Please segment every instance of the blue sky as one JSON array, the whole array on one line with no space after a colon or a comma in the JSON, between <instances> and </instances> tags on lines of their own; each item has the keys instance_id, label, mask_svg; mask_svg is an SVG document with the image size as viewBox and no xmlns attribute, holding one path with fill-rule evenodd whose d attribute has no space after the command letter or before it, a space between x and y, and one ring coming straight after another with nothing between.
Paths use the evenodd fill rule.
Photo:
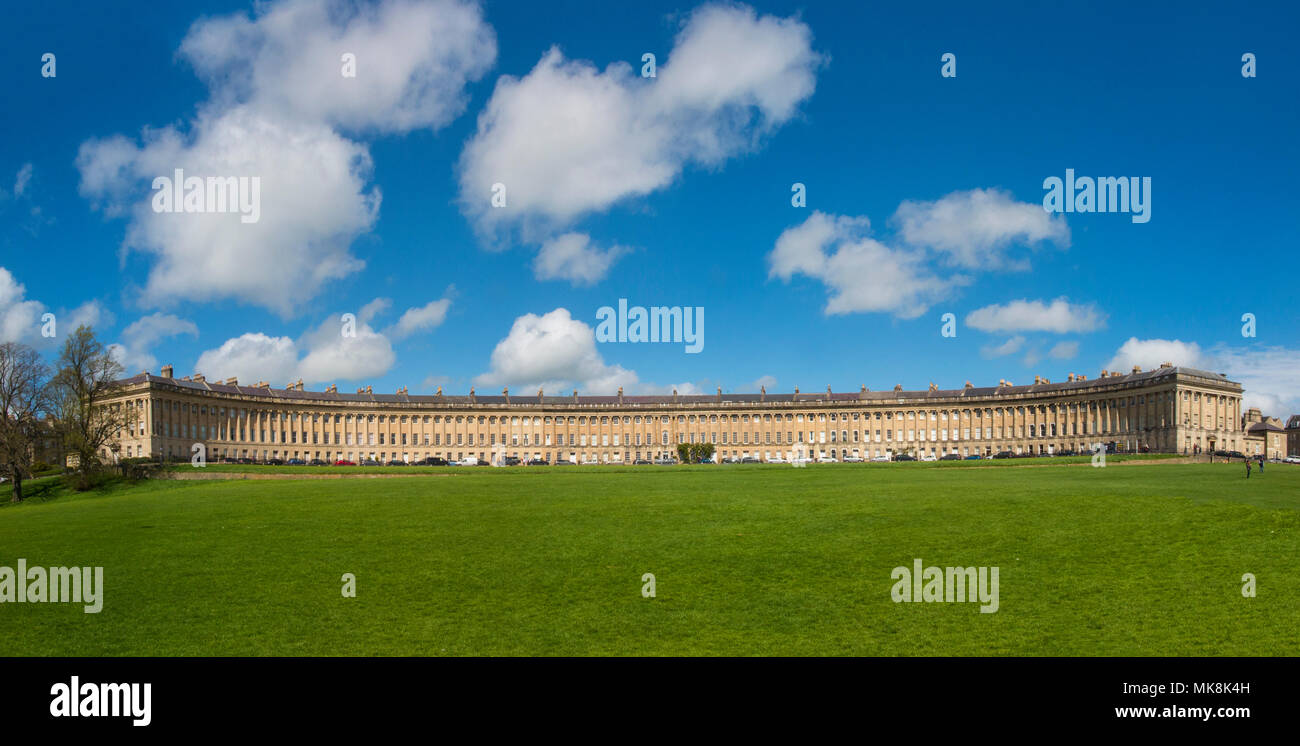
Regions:
<instances>
[{"instance_id":1,"label":"blue sky","mask_svg":"<svg viewBox=\"0 0 1300 746\"><path fill-rule=\"evenodd\" d=\"M1249 400L1279 417L1300 410L1300 337L1296 308L1300 86L1290 54L1299 13L1291 5L1107 4L1089 11L1024 4L862 4L485 3L413 2L345 4L221 2L101 9L59 4L11 9L0 49L6 115L0 155L0 335L52 350L59 340L40 337L41 313L55 312L61 335L83 319L116 345L129 373L173 362L178 374L355 387L499 391L502 386L586 391L806 390L978 385L1171 362L1222 371L1247 384ZM244 227L236 215L160 214L150 211L151 180L180 166L199 176L260 175L263 199L259 224ZM1151 221L1136 224L1124 213L1051 215L1043 210L1044 178L1078 175L1150 177ZM705 308L705 345L596 343L597 308L629 304ZM357 77L340 75L339 53L356 49ZM342 313L358 315L358 337L339 334ZM490 184L506 184L506 208L490 207ZM941 77L941 54L956 54L956 78ZM807 207L791 206L791 184L806 184ZM641 77L643 53L656 54L657 77ZM941 336L943 313L956 316L957 336ZM1242 77L1243 53L1256 55L1256 77ZM56 54L56 76L41 76L45 52ZM1255 337L1242 336L1242 314L1255 315Z\"/></svg>"}]
</instances>

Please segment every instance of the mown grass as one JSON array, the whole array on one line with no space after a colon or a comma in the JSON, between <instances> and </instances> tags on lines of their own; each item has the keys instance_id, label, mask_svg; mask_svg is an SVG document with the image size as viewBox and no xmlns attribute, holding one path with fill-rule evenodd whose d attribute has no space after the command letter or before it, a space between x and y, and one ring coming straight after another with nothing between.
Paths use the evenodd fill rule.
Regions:
<instances>
[{"instance_id":1,"label":"mown grass","mask_svg":"<svg viewBox=\"0 0 1300 746\"><path fill-rule=\"evenodd\" d=\"M952 469L936 463L838 466L450 468L451 478L121 483L85 494L68 494L57 479L26 483L29 502L0 508L0 565L104 566L104 611L88 615L76 604L0 604L0 655L1297 655L1295 620L1300 618L1300 467L1273 465L1246 481L1242 464L1156 464L1132 466ZM974 603L893 603L891 570L916 558L928 565L999 566L1000 610L982 615ZM357 598L341 597L341 574L356 574ZM642 574L656 575L657 598L642 598ZM1258 597L1242 597L1242 574L1257 576Z\"/></svg>"}]
</instances>

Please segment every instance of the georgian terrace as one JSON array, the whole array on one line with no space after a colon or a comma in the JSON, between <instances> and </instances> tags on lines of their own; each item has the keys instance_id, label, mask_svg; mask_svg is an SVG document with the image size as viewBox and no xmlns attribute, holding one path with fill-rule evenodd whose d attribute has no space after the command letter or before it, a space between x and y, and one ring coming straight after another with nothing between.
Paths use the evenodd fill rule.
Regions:
<instances>
[{"instance_id":1,"label":"georgian terrace","mask_svg":"<svg viewBox=\"0 0 1300 746\"><path fill-rule=\"evenodd\" d=\"M146 373L121 381L121 393L109 405L126 407L128 416L116 453L102 452L104 459L141 457L188 460L194 443L204 444L208 460L226 458L418 461L428 457L486 459L496 455L587 463L624 463L637 459L674 458L677 443L714 443L718 456L788 460L798 447L815 459L873 458L906 453L919 457L988 455L1002 451L1037 453L1087 450L1094 442L1113 443L1118 450L1186 453L1242 448L1241 386L1220 374L1165 364L1151 371L1106 372L1094 379L1072 375L1057 384L1038 377L1033 384L942 389L881 391L789 393L640 396L606 396L503 393L499 395L410 395L404 387L393 394L375 394L368 385L353 394L338 393L336 385L319 392L305 391L301 380L282 390L265 383L241 386L234 378L212 383L200 374L176 380L169 365L157 376Z\"/></svg>"}]
</instances>

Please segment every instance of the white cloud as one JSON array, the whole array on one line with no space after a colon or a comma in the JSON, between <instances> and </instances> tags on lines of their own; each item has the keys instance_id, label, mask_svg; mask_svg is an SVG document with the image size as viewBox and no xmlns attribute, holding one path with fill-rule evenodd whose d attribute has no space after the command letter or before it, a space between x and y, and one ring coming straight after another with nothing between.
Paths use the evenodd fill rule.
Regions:
<instances>
[{"instance_id":1,"label":"white cloud","mask_svg":"<svg viewBox=\"0 0 1300 746\"><path fill-rule=\"evenodd\" d=\"M1196 343L1162 339L1141 339L1130 337L1107 364L1107 369L1128 373L1135 364L1151 370L1166 361L1178 366L1198 368L1213 373L1225 373L1229 379L1241 383L1244 389L1243 402L1246 407L1259 407L1266 415L1284 418L1294 413L1300 413L1300 350L1276 346L1234 347L1221 342L1206 350Z\"/></svg>"},{"instance_id":2,"label":"white cloud","mask_svg":"<svg viewBox=\"0 0 1300 746\"><path fill-rule=\"evenodd\" d=\"M39 300L26 298L26 288L5 267L0 267L0 342L21 342L39 348L52 347L61 343L65 334L81 325L85 325L98 329L113 323L113 315L97 301L88 301L70 310L54 311L56 337L42 337L44 324L43 315L52 310Z\"/></svg>"},{"instance_id":3,"label":"white cloud","mask_svg":"<svg viewBox=\"0 0 1300 746\"><path fill-rule=\"evenodd\" d=\"M1255 348L1233 348L1220 344L1211 349L1210 356L1216 366L1213 370L1228 373L1228 377L1241 383L1246 391L1242 398L1246 406L1257 406L1267 415L1286 419L1289 415L1300 413L1300 350L1274 346Z\"/></svg>"},{"instance_id":4,"label":"white cloud","mask_svg":"<svg viewBox=\"0 0 1300 746\"><path fill-rule=\"evenodd\" d=\"M77 160L81 193L106 214L130 219L123 246L156 257L143 290L144 303L158 307L181 299L205 301L232 298L289 316L320 293L325 284L365 267L348 247L375 224L381 200L380 189L369 185L372 169L368 147L335 131L405 132L418 127L440 128L464 109L464 85L482 76L495 56L495 40L477 5L451 0L385 0L359 9L348 4L287 0L258 6L256 18L240 14L199 20L191 28L179 52L209 84L211 97L188 127L145 128L139 145L121 135L83 142ZM151 203L153 178L172 175L176 168L198 177L250 176L260 179L260 216L256 223L243 223L237 213L155 213ZM340 74L342 52L357 55L357 77L347 78Z\"/></svg>"},{"instance_id":5,"label":"white cloud","mask_svg":"<svg viewBox=\"0 0 1300 746\"><path fill-rule=\"evenodd\" d=\"M783 231L768 258L770 269L769 276L788 281L797 273L822 281L828 289L829 296L825 311L828 315L863 311L888 312L905 319L918 317L954 287L968 282L964 277L941 278L930 270L922 255L916 252L892 248L867 236L869 222L867 218L836 216L816 211L801 224Z\"/></svg>"},{"instance_id":6,"label":"white cloud","mask_svg":"<svg viewBox=\"0 0 1300 746\"><path fill-rule=\"evenodd\" d=\"M1131 336L1117 351L1110 361L1105 365L1106 370L1127 373L1135 366L1139 366L1146 370L1154 368L1165 362L1169 362L1176 366L1180 366L1205 369L1211 362L1196 342L1184 342L1180 340L1150 339L1141 340Z\"/></svg>"},{"instance_id":7,"label":"white cloud","mask_svg":"<svg viewBox=\"0 0 1300 746\"><path fill-rule=\"evenodd\" d=\"M353 336L344 336L340 315L331 315L296 341L286 336L273 337L262 333L245 333L201 354L195 366L197 371L211 378L237 377L244 385L264 379L274 385L283 385L301 378L307 384L353 381L386 375L397 359L388 337L373 329L368 322L376 312L386 305L386 301L378 299L364 307L357 315Z\"/></svg>"},{"instance_id":8,"label":"white cloud","mask_svg":"<svg viewBox=\"0 0 1300 746\"><path fill-rule=\"evenodd\" d=\"M1076 341L1062 341L1054 345L1048 352L1048 356L1053 359L1060 360L1067 360L1072 359L1077 356L1080 344Z\"/></svg>"},{"instance_id":9,"label":"white cloud","mask_svg":"<svg viewBox=\"0 0 1300 746\"><path fill-rule=\"evenodd\" d=\"M197 371L214 380L235 377L246 386L264 380L276 386L296 380L299 367L297 347L290 337L273 337L260 333L246 333L238 337L229 339L218 348L202 352L195 366Z\"/></svg>"},{"instance_id":10,"label":"white cloud","mask_svg":"<svg viewBox=\"0 0 1300 746\"><path fill-rule=\"evenodd\" d=\"M1106 316L1091 304L1072 304L1063 296L1048 303L1038 300L1019 299L1003 305L994 304L970 312L965 319L966 325L979 330L990 332L1038 331L1064 334L1095 331L1105 326Z\"/></svg>"},{"instance_id":11,"label":"white cloud","mask_svg":"<svg viewBox=\"0 0 1300 746\"><path fill-rule=\"evenodd\" d=\"M184 334L198 337L198 328L194 323L171 314L155 313L140 318L128 325L121 334L121 342L110 345L114 356L126 369L127 374L132 374L138 370L154 370L158 362L150 350L160 341L167 338Z\"/></svg>"},{"instance_id":12,"label":"white cloud","mask_svg":"<svg viewBox=\"0 0 1300 746\"><path fill-rule=\"evenodd\" d=\"M815 72L826 60L811 48L812 31L798 19L758 15L748 6L712 4L698 8L687 17L655 79L643 79L627 62L615 62L601 71L588 62L567 60L557 48L550 49L524 78L502 75L459 162L461 208L486 238L519 227L526 240L540 240L584 214L602 210L625 199L645 195L668 186L690 163L713 166L758 144L763 136L788 121L815 89ZM489 201L496 182L507 186L507 206L493 209Z\"/></svg>"},{"instance_id":13,"label":"white cloud","mask_svg":"<svg viewBox=\"0 0 1300 746\"><path fill-rule=\"evenodd\" d=\"M577 286L593 285L605 277L613 263L629 250L617 245L604 249L595 246L587 234L570 232L549 240L543 244L533 264L535 278L542 280L566 280Z\"/></svg>"},{"instance_id":14,"label":"white cloud","mask_svg":"<svg viewBox=\"0 0 1300 746\"><path fill-rule=\"evenodd\" d=\"M388 0L366 5L310 0L290 0L259 7L256 19L242 13L196 21L182 43L180 53L212 89L215 103L242 102L281 118L326 124L353 131L403 132L418 128L442 128L465 109L465 84L483 77L496 57L496 40L477 3L454 0ZM343 53L355 55L356 77L343 77Z\"/></svg>"},{"instance_id":15,"label":"white cloud","mask_svg":"<svg viewBox=\"0 0 1300 746\"><path fill-rule=\"evenodd\" d=\"M607 365L596 348L594 330L588 325L571 317L568 309L558 308L541 316L530 313L516 318L508 335L497 344L491 355L491 370L475 378L476 384L483 386L509 386L529 394L539 388L558 392L576 387L582 392L594 394L614 393L621 384L627 394L638 381L635 373L616 365Z\"/></svg>"},{"instance_id":16,"label":"white cloud","mask_svg":"<svg viewBox=\"0 0 1300 746\"><path fill-rule=\"evenodd\" d=\"M1004 342L998 345L987 345L981 348L981 355L986 358L994 358L1014 354L1022 348L1025 342L1025 337L1017 335L1010 338Z\"/></svg>"},{"instance_id":17,"label":"white cloud","mask_svg":"<svg viewBox=\"0 0 1300 746\"><path fill-rule=\"evenodd\" d=\"M16 174L13 189L13 196L16 198L23 195L30 180L33 172L33 166L30 162L24 164Z\"/></svg>"},{"instance_id":18,"label":"white cloud","mask_svg":"<svg viewBox=\"0 0 1300 746\"><path fill-rule=\"evenodd\" d=\"M339 380L352 381L385 375L397 360L388 338L377 332L359 315L354 336L343 337L338 321L328 319L315 329L310 331L298 342L306 352L299 365L299 375L304 381L323 382Z\"/></svg>"},{"instance_id":19,"label":"white cloud","mask_svg":"<svg viewBox=\"0 0 1300 746\"><path fill-rule=\"evenodd\" d=\"M1018 202L1008 193L995 189L975 189L950 194L936 201L904 201L898 208L893 219L902 240L911 245L928 247L942 254L955 266L971 270L1028 269L1028 261L1011 259L1005 251L1015 243L1035 244L1046 240L1068 246L1070 233L1063 218L1045 211L1038 204Z\"/></svg>"},{"instance_id":20,"label":"white cloud","mask_svg":"<svg viewBox=\"0 0 1300 746\"><path fill-rule=\"evenodd\" d=\"M411 308L405 311L396 324L385 330L385 334L396 339L402 339L417 333L430 331L441 325L445 320L451 304L451 298L443 298L432 301L424 306Z\"/></svg>"},{"instance_id":21,"label":"white cloud","mask_svg":"<svg viewBox=\"0 0 1300 746\"><path fill-rule=\"evenodd\" d=\"M763 388L770 389L774 391L778 381L774 376L768 375L763 375L746 385L739 393L749 393L758 392Z\"/></svg>"}]
</instances>

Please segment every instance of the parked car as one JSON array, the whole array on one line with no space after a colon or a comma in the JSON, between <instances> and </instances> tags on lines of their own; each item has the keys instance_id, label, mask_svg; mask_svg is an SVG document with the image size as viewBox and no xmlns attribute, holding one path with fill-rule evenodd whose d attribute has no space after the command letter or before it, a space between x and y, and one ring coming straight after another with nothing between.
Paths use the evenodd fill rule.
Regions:
<instances>
[{"instance_id":1,"label":"parked car","mask_svg":"<svg viewBox=\"0 0 1300 746\"><path fill-rule=\"evenodd\" d=\"M871 461L879 463L880 462L889 462L892 460L890 456L884 455L880 456L872 457Z\"/></svg>"},{"instance_id":2,"label":"parked car","mask_svg":"<svg viewBox=\"0 0 1300 746\"><path fill-rule=\"evenodd\" d=\"M285 462L286 465L293 466L302 466L307 465L307 462L302 459L296 458L291 458Z\"/></svg>"},{"instance_id":3,"label":"parked car","mask_svg":"<svg viewBox=\"0 0 1300 746\"><path fill-rule=\"evenodd\" d=\"M529 466L550 466L550 463L543 459L532 459L524 463Z\"/></svg>"},{"instance_id":4,"label":"parked car","mask_svg":"<svg viewBox=\"0 0 1300 746\"><path fill-rule=\"evenodd\" d=\"M937 460L944 461L958 461L963 460L963 457L958 454L953 453L949 453L942 456Z\"/></svg>"},{"instance_id":5,"label":"parked car","mask_svg":"<svg viewBox=\"0 0 1300 746\"><path fill-rule=\"evenodd\" d=\"M313 466L325 466L329 463L321 459L313 459L308 462L308 465Z\"/></svg>"},{"instance_id":6,"label":"parked car","mask_svg":"<svg viewBox=\"0 0 1300 746\"><path fill-rule=\"evenodd\" d=\"M655 459L653 463L656 465L673 465L676 463L673 459L663 458Z\"/></svg>"},{"instance_id":7,"label":"parked car","mask_svg":"<svg viewBox=\"0 0 1300 746\"><path fill-rule=\"evenodd\" d=\"M388 466L407 466L408 464L404 461L397 459L391 459L385 464Z\"/></svg>"},{"instance_id":8,"label":"parked car","mask_svg":"<svg viewBox=\"0 0 1300 746\"><path fill-rule=\"evenodd\" d=\"M978 454L974 454L964 457L964 460L980 460L983 458Z\"/></svg>"},{"instance_id":9,"label":"parked car","mask_svg":"<svg viewBox=\"0 0 1300 746\"><path fill-rule=\"evenodd\" d=\"M555 464L557 466L567 466L574 465L573 462L566 459L556 459Z\"/></svg>"},{"instance_id":10,"label":"parked car","mask_svg":"<svg viewBox=\"0 0 1300 746\"><path fill-rule=\"evenodd\" d=\"M420 461L416 462L416 465L431 466L446 466L448 463L446 459L439 457L427 457Z\"/></svg>"},{"instance_id":11,"label":"parked car","mask_svg":"<svg viewBox=\"0 0 1300 746\"><path fill-rule=\"evenodd\" d=\"M901 454L894 457L894 460L900 462L913 462L918 460L909 454Z\"/></svg>"},{"instance_id":12,"label":"parked car","mask_svg":"<svg viewBox=\"0 0 1300 746\"><path fill-rule=\"evenodd\" d=\"M286 463L282 459L276 458L271 458L264 463L267 465L274 465L278 466L283 465Z\"/></svg>"},{"instance_id":13,"label":"parked car","mask_svg":"<svg viewBox=\"0 0 1300 746\"><path fill-rule=\"evenodd\" d=\"M847 456L842 460L846 463L860 463L864 461L863 457L855 456Z\"/></svg>"},{"instance_id":14,"label":"parked car","mask_svg":"<svg viewBox=\"0 0 1300 746\"><path fill-rule=\"evenodd\" d=\"M1006 459L1011 458L1015 455L1010 451L1001 451L993 454L992 459Z\"/></svg>"},{"instance_id":15,"label":"parked car","mask_svg":"<svg viewBox=\"0 0 1300 746\"><path fill-rule=\"evenodd\" d=\"M360 462L360 466L380 466L379 462L373 459L365 459Z\"/></svg>"},{"instance_id":16,"label":"parked car","mask_svg":"<svg viewBox=\"0 0 1300 746\"><path fill-rule=\"evenodd\" d=\"M352 461L343 459L339 459L334 462L334 466L356 466L356 463Z\"/></svg>"}]
</instances>

